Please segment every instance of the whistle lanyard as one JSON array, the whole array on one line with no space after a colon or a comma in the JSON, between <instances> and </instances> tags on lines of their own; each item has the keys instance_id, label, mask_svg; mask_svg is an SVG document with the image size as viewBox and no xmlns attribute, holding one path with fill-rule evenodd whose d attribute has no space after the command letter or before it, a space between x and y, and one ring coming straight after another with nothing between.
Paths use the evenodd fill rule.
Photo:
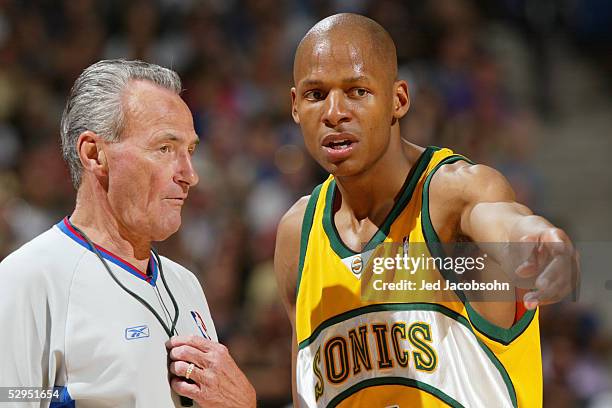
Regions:
<instances>
[{"instance_id":1,"label":"whistle lanyard","mask_svg":"<svg viewBox=\"0 0 612 408\"><path fill-rule=\"evenodd\" d=\"M75 226L71 226L85 239L92 250L103 264L106 270L113 280L126 292L148 309L156 318L168 336L170 338L177 333L176 326L179 315L179 308L177 303L166 282L163 271L161 260L155 248L151 248L155 258L164 287L172 302L174 309L174 317L171 326L169 327L151 305L141 297L126 287L116 276L112 271L105 259L102 256L99 251L85 233ZM162 306L165 308L162 301Z\"/></svg>"}]
</instances>

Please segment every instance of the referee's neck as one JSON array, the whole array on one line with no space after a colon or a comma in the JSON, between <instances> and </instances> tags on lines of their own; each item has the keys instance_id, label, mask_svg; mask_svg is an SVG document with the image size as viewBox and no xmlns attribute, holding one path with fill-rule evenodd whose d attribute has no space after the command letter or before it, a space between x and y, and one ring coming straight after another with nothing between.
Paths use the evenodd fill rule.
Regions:
<instances>
[{"instance_id":1,"label":"referee's neck","mask_svg":"<svg viewBox=\"0 0 612 408\"><path fill-rule=\"evenodd\" d=\"M71 223L85 233L92 242L135 266L142 271L146 271L150 257L151 241L145 232L138 231L138 227L130 226L129 222L124 221L115 215L106 199L98 200L92 199L92 195L87 196L79 189L75 209L69 219Z\"/></svg>"}]
</instances>

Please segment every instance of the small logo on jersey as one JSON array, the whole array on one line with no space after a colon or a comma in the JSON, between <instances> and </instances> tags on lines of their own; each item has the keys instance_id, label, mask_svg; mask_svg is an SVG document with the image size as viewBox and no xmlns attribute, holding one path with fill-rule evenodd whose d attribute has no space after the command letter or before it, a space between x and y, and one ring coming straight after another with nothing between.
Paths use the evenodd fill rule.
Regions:
<instances>
[{"instance_id":1,"label":"small logo on jersey","mask_svg":"<svg viewBox=\"0 0 612 408\"><path fill-rule=\"evenodd\" d=\"M195 322L203 337L210 340L211 339L209 335L208 334L207 328L202 318L198 312L196 311L191 311L191 315Z\"/></svg>"},{"instance_id":2,"label":"small logo on jersey","mask_svg":"<svg viewBox=\"0 0 612 408\"><path fill-rule=\"evenodd\" d=\"M357 255L352 261L351 264L351 271L356 275L360 275L362 271L363 267L363 262L361 256Z\"/></svg>"},{"instance_id":3,"label":"small logo on jersey","mask_svg":"<svg viewBox=\"0 0 612 408\"><path fill-rule=\"evenodd\" d=\"M136 339L149 337L150 335L149 329L147 325L142 325L140 326L130 327L125 329L125 338L128 340L132 340Z\"/></svg>"}]
</instances>

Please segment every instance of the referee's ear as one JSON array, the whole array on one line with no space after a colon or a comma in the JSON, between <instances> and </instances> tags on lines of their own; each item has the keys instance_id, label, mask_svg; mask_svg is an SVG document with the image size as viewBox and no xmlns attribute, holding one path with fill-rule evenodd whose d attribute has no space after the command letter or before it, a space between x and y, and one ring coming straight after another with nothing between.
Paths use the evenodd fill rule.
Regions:
<instances>
[{"instance_id":1,"label":"referee's ear","mask_svg":"<svg viewBox=\"0 0 612 408\"><path fill-rule=\"evenodd\" d=\"M94 132L90 131L81 132L77 142L77 151L84 171L93 173L96 177L105 177L107 173L107 163L104 151L99 148L101 145L101 138Z\"/></svg>"}]
</instances>

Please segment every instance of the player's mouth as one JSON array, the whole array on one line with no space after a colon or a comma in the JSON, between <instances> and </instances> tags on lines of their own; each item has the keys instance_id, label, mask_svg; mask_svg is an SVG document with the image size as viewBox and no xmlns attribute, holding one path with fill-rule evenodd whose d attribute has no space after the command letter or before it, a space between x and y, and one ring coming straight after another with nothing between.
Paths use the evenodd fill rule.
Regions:
<instances>
[{"instance_id":1,"label":"player's mouth","mask_svg":"<svg viewBox=\"0 0 612 408\"><path fill-rule=\"evenodd\" d=\"M346 159L352 152L358 142L356 137L349 133L334 133L326 136L322 142L322 146L330 161L337 161Z\"/></svg>"}]
</instances>

